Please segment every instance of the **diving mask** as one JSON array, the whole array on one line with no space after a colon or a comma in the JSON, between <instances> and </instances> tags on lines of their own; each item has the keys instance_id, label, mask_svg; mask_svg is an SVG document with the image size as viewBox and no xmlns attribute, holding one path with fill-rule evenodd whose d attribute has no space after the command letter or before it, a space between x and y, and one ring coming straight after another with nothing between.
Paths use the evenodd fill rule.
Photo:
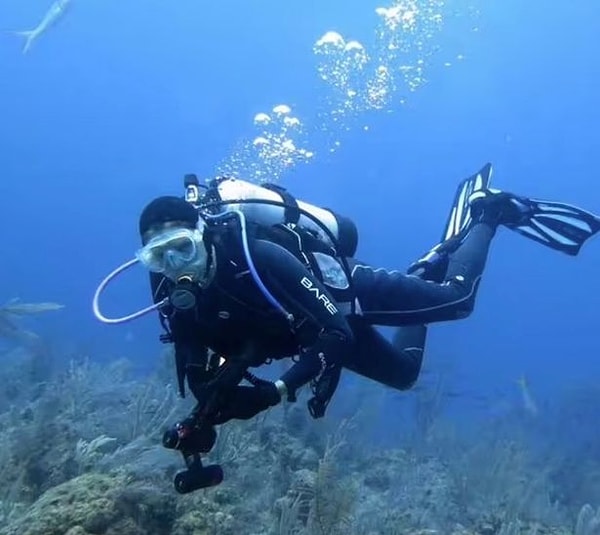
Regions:
<instances>
[{"instance_id":1,"label":"diving mask","mask_svg":"<svg viewBox=\"0 0 600 535\"><path fill-rule=\"evenodd\" d=\"M207 265L208 255L204 245L202 232L198 229L177 228L175 229L168 229L155 236L143 247L136 252L136 258L151 272L163 274L168 277L174 279L184 274L190 274L190 271L202 274Z\"/></svg>"}]
</instances>

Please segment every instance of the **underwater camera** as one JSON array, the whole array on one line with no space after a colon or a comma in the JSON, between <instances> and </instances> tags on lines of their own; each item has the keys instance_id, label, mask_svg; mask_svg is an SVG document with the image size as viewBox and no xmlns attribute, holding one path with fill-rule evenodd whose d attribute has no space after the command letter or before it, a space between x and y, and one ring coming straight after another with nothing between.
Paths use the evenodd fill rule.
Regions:
<instances>
[{"instance_id":1,"label":"underwater camera","mask_svg":"<svg viewBox=\"0 0 600 535\"><path fill-rule=\"evenodd\" d=\"M187 470L181 471L176 474L174 480L174 486L177 492L181 494L186 494L204 488L215 486L219 484L223 481L223 471L220 465L216 464L203 466L199 455L194 455L193 462L188 464Z\"/></svg>"}]
</instances>

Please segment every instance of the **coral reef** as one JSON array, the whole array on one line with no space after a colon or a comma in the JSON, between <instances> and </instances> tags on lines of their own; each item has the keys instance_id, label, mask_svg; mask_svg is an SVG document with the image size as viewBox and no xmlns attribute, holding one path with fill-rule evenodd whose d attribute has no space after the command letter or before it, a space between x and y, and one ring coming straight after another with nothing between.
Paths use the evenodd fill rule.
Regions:
<instances>
[{"instance_id":1,"label":"coral reef","mask_svg":"<svg viewBox=\"0 0 600 535\"><path fill-rule=\"evenodd\" d=\"M561 421L555 414L570 414L567 407L580 402L567 397L558 412L549 416L547 425L532 426L513 412L480 424L470 432L461 432L441 409L443 398L439 385L423 394L412 392L413 407L405 407L403 432L386 444L375 437L374 407L382 407L380 390L362 390L358 406L354 394L345 399L343 389L336 400L339 411L318 422L309 418L302 399L296 404L279 407L249 422L231 422L219 428L218 441L207 461L222 464L226 480L219 486L182 496L174 492L173 475L183 467L180 455L161 447L161 434L167 426L188 412L194 400L181 400L175 395L169 369L157 365L157 373L137 377L125 360L102 365L83 355L60 365L40 366L40 355L27 347L14 349L6 355L0 378L12 390L0 398L0 535L238 535L437 535L593 535L600 534L597 504L589 500L600 496L599 462L600 440L591 432L578 442L574 431L567 445L558 440L570 420ZM545 440L534 440L540 432ZM590 422L597 413L589 411Z\"/></svg>"},{"instance_id":2,"label":"coral reef","mask_svg":"<svg viewBox=\"0 0 600 535\"><path fill-rule=\"evenodd\" d=\"M86 535L100 534L115 535L140 535L148 533L168 533L167 528L173 523L176 507L174 495L162 493L152 486L134 486L125 476L112 476L92 473L76 477L45 492L22 516L0 532L3 535Z\"/></svg>"}]
</instances>

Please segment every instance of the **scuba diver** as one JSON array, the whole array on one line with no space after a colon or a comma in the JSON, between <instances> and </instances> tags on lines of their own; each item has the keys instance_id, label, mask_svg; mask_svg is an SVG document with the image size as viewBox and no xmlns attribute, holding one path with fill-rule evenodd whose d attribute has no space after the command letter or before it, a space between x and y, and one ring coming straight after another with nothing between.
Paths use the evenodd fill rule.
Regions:
<instances>
[{"instance_id":1,"label":"scuba diver","mask_svg":"<svg viewBox=\"0 0 600 535\"><path fill-rule=\"evenodd\" d=\"M359 235L352 221L336 213L295 199L288 191L274 184L258 185L234 178L218 178L201 187L194 174L185 177L185 196L158 196L143 209L138 222L142 246L134 258L110 274L99 286L93 301L95 316L107 323L122 323L157 309L165 333L160 340L174 345L179 395L185 396L185 382L197 401L192 414L164 434L163 446L181 451L189 469L176 475L175 488L182 493L220 483L223 475L219 465L203 466L199 454L209 452L217 438L214 427L233 419L248 419L284 400L294 402L299 388L310 384L309 412L315 419L323 416L334 393L344 368L398 390L408 389L417 381L423 360L427 324L465 318L472 312L491 242L499 226L504 226L551 248L575 256L585 241L600 230L600 218L568 204L530 199L490 188L492 168L488 163L479 172L459 183L440 243L404 272L377 268L355 259ZM149 271L154 304L127 317L112 319L103 316L97 303L102 290L117 274L139 262ZM249 369L289 356L295 363L275 382L257 378ZM376 326L398 327L390 342L376 330Z\"/></svg>"}]
</instances>

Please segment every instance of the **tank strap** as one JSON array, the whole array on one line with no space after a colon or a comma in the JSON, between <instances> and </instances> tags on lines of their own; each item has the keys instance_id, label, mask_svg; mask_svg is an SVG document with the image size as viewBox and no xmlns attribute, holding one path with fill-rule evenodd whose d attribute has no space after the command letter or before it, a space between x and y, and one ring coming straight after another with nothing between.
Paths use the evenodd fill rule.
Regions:
<instances>
[{"instance_id":1,"label":"tank strap","mask_svg":"<svg viewBox=\"0 0 600 535\"><path fill-rule=\"evenodd\" d=\"M300 217L300 210L296 198L281 186L271 183L265 183L261 186L277 193L282 197L282 199L286 206L284 211L285 224L298 224Z\"/></svg>"}]
</instances>

